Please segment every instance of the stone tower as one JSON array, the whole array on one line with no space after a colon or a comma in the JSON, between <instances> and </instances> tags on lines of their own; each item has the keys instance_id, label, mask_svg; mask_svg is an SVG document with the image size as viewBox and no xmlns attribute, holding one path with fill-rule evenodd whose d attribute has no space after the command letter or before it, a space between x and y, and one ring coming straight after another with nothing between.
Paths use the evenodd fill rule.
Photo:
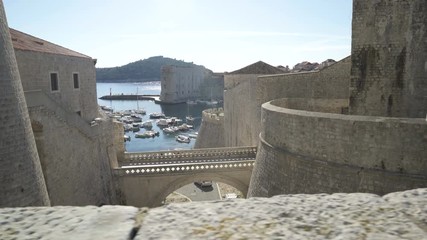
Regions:
<instances>
[{"instance_id":1,"label":"stone tower","mask_svg":"<svg viewBox=\"0 0 427 240\"><path fill-rule=\"evenodd\" d=\"M352 64L350 90L350 114L357 115L421 118L425 118L427 110L427 16L427 1L421 0L402 1L398 0L384 0L362 1L354 0L353 5L352 44Z\"/></svg>"},{"instance_id":2,"label":"stone tower","mask_svg":"<svg viewBox=\"0 0 427 240\"><path fill-rule=\"evenodd\" d=\"M16 61L2 0L0 0L0 207L31 206L43 206L50 205L48 196L32 130L29 116Z\"/></svg>"}]
</instances>

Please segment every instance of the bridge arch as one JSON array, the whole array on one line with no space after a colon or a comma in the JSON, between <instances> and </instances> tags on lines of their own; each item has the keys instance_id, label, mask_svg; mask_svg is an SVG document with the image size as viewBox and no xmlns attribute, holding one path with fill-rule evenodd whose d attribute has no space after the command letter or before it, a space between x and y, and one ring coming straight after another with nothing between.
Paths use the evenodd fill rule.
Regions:
<instances>
[{"instance_id":1,"label":"bridge arch","mask_svg":"<svg viewBox=\"0 0 427 240\"><path fill-rule=\"evenodd\" d=\"M188 184L198 181L208 180L225 183L236 188L245 196L247 195L249 184L256 155L256 147L237 147L235 148L199 149L195 150L152 152L134 153L126 154L124 161L119 163L120 166L114 169L114 175L118 178L120 191L123 193L123 202L129 205L140 207L153 207L160 206L165 198L174 191Z\"/></svg>"},{"instance_id":2,"label":"bridge arch","mask_svg":"<svg viewBox=\"0 0 427 240\"><path fill-rule=\"evenodd\" d=\"M155 196L151 199L151 205L159 206L165 198L176 190L186 185L191 184L197 181L204 180L209 180L215 182L219 182L227 184L235 188L239 191L246 197L248 190L249 186L249 182L243 182L241 179L231 176L220 174L204 173L206 174L199 174L196 176L183 176L176 179L172 182L168 184L161 190L159 195Z\"/></svg>"},{"instance_id":3,"label":"bridge arch","mask_svg":"<svg viewBox=\"0 0 427 240\"><path fill-rule=\"evenodd\" d=\"M212 172L196 172L189 174L161 174L145 175L125 175L119 177L119 184L127 205L139 207L155 207L160 206L165 198L174 191L185 185L190 184L196 181L205 180L210 180L227 184L236 188L245 196L248 191L250 179L252 172L252 167L248 168L242 169L230 169Z\"/></svg>"}]
</instances>

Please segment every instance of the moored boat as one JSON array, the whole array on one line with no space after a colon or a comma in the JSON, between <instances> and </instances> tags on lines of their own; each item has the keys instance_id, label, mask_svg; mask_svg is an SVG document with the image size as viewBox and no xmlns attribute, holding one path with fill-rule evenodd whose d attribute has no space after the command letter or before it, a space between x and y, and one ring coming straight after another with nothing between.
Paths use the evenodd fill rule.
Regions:
<instances>
[{"instance_id":1,"label":"moored boat","mask_svg":"<svg viewBox=\"0 0 427 240\"><path fill-rule=\"evenodd\" d=\"M198 133L196 132L194 133L190 133L187 135L191 138L197 138L198 137Z\"/></svg>"},{"instance_id":2,"label":"moored boat","mask_svg":"<svg viewBox=\"0 0 427 240\"><path fill-rule=\"evenodd\" d=\"M150 138L150 137L154 138L155 136L159 136L159 132L158 131L148 130L150 131L146 131L141 133L135 133L135 138Z\"/></svg>"},{"instance_id":3,"label":"moored boat","mask_svg":"<svg viewBox=\"0 0 427 240\"><path fill-rule=\"evenodd\" d=\"M174 126L170 126L172 127L167 127L162 130L166 133L174 133L179 130L179 128Z\"/></svg>"},{"instance_id":4,"label":"moored boat","mask_svg":"<svg viewBox=\"0 0 427 240\"><path fill-rule=\"evenodd\" d=\"M176 138L176 141L183 143L190 143L191 139L187 136L183 135L178 135L174 138Z\"/></svg>"},{"instance_id":5,"label":"moored boat","mask_svg":"<svg viewBox=\"0 0 427 240\"><path fill-rule=\"evenodd\" d=\"M150 119L154 119L165 118L165 114L156 112L149 114Z\"/></svg>"},{"instance_id":6,"label":"moored boat","mask_svg":"<svg viewBox=\"0 0 427 240\"><path fill-rule=\"evenodd\" d=\"M127 135L124 135L124 142L129 141L131 141L131 137Z\"/></svg>"},{"instance_id":7,"label":"moored boat","mask_svg":"<svg viewBox=\"0 0 427 240\"><path fill-rule=\"evenodd\" d=\"M194 116L193 118L190 114L189 116L186 116L186 122L189 123L193 123L194 121Z\"/></svg>"},{"instance_id":8,"label":"moored boat","mask_svg":"<svg viewBox=\"0 0 427 240\"><path fill-rule=\"evenodd\" d=\"M152 122L153 121L148 120L146 121L145 121L140 125L144 128L147 129L151 129L153 127Z\"/></svg>"}]
</instances>

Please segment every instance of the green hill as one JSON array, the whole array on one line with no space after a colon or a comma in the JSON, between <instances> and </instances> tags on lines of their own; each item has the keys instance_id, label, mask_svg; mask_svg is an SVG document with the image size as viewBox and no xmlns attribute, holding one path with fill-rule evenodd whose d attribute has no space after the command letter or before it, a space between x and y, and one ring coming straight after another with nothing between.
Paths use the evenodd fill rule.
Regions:
<instances>
[{"instance_id":1,"label":"green hill","mask_svg":"<svg viewBox=\"0 0 427 240\"><path fill-rule=\"evenodd\" d=\"M96 68L96 78L97 82L135 82L156 81L160 81L161 66L165 65L190 66L195 64L160 56L156 56L134 62L119 67L105 68Z\"/></svg>"}]
</instances>

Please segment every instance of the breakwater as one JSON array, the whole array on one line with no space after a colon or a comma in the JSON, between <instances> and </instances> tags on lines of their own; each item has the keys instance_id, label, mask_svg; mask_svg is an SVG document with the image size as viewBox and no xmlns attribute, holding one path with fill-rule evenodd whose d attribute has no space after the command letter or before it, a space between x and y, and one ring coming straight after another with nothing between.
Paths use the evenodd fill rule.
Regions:
<instances>
[{"instance_id":1,"label":"breakwater","mask_svg":"<svg viewBox=\"0 0 427 240\"><path fill-rule=\"evenodd\" d=\"M125 94L117 94L115 95L105 95L99 98L99 99L108 100L151 100L158 101L159 99L159 95L147 95Z\"/></svg>"}]
</instances>

